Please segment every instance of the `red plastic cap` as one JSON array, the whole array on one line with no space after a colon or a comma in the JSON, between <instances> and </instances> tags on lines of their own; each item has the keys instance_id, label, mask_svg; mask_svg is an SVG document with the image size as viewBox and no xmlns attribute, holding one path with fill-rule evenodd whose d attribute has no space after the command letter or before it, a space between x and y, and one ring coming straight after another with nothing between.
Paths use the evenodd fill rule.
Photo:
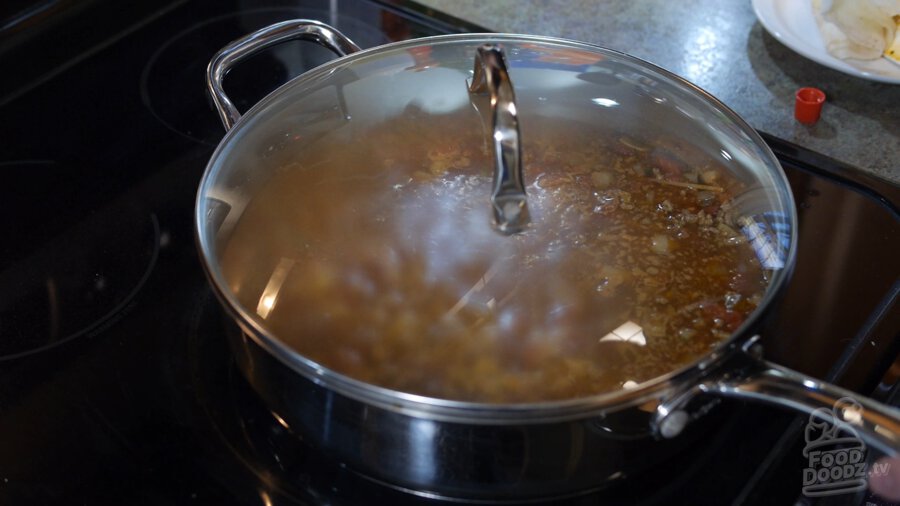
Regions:
<instances>
[{"instance_id":1,"label":"red plastic cap","mask_svg":"<svg viewBox=\"0 0 900 506\"><path fill-rule=\"evenodd\" d=\"M824 92L816 88L810 87L799 88L795 95L795 117L800 123L810 124L814 123L819 119L823 103L825 102L826 96Z\"/></svg>"}]
</instances>

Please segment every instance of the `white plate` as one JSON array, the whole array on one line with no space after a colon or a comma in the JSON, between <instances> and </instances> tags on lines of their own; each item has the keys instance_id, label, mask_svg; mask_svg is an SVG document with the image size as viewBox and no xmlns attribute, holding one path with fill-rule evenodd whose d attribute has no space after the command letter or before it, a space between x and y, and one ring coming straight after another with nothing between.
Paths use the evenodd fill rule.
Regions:
<instances>
[{"instance_id":1,"label":"white plate","mask_svg":"<svg viewBox=\"0 0 900 506\"><path fill-rule=\"evenodd\" d=\"M786 46L805 57L836 70L852 75L875 81L900 84L900 67L883 58L871 61L851 60L841 60L832 56L826 51L824 41L820 33L814 17L811 0L752 0L753 9L760 22L768 32Z\"/></svg>"}]
</instances>

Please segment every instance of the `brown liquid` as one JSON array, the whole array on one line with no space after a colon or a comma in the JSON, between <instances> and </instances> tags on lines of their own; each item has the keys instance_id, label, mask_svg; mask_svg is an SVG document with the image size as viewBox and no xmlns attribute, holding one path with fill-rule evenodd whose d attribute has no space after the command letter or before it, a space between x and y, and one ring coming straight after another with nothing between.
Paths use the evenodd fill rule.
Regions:
<instances>
[{"instance_id":1,"label":"brown liquid","mask_svg":"<svg viewBox=\"0 0 900 506\"><path fill-rule=\"evenodd\" d=\"M676 141L655 139L652 146L583 130L555 128L553 136L523 146L532 225L523 235L503 236L492 229L489 199L492 167L481 132L468 132L447 120L430 129L408 118L366 133L366 144L336 146L323 141L302 157L307 163L282 167L248 205L222 256L223 273L242 304L281 340L321 365L360 380L405 392L450 399L503 403L565 399L612 391L656 377L698 359L733 331L757 305L766 284L764 273L744 237L720 218L720 207L742 188L722 168Z\"/></svg>"}]
</instances>

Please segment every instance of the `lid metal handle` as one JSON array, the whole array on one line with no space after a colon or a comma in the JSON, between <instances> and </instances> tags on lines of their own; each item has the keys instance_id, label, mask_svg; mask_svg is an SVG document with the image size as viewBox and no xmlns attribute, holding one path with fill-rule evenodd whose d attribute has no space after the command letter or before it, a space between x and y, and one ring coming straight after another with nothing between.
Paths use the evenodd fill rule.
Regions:
<instances>
[{"instance_id":1,"label":"lid metal handle","mask_svg":"<svg viewBox=\"0 0 900 506\"><path fill-rule=\"evenodd\" d=\"M220 50L210 62L207 68L207 84L216 108L226 130L230 130L241 116L237 108L225 93L222 84L224 76L237 63L265 49L289 40L308 40L316 42L341 57L360 50L351 40L333 28L323 23L313 20L298 19L273 24L232 42Z\"/></svg>"},{"instance_id":2,"label":"lid metal handle","mask_svg":"<svg viewBox=\"0 0 900 506\"><path fill-rule=\"evenodd\" d=\"M492 133L495 167L491 200L496 227L501 233L510 234L522 231L530 221L523 178L520 136L514 92L502 50L498 45L486 44L479 47L475 57L474 74L469 86L469 92L475 94L487 93L490 97L492 124Z\"/></svg>"}]
</instances>

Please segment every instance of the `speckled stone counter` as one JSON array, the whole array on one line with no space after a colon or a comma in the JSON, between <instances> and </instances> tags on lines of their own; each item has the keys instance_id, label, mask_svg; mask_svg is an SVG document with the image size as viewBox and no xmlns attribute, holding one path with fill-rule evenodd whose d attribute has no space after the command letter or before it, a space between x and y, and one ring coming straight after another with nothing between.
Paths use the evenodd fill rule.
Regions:
<instances>
[{"instance_id":1,"label":"speckled stone counter","mask_svg":"<svg viewBox=\"0 0 900 506\"><path fill-rule=\"evenodd\" d=\"M733 109L757 129L827 155L900 185L900 85L873 82L841 73L802 57L771 36L757 20L749 0L415 0L421 4L498 32L514 32L561 37L593 43L635 55L675 73L703 88ZM794 92L802 86L815 86L826 92L828 98L819 121L811 126L802 125L793 118Z\"/></svg>"}]
</instances>

